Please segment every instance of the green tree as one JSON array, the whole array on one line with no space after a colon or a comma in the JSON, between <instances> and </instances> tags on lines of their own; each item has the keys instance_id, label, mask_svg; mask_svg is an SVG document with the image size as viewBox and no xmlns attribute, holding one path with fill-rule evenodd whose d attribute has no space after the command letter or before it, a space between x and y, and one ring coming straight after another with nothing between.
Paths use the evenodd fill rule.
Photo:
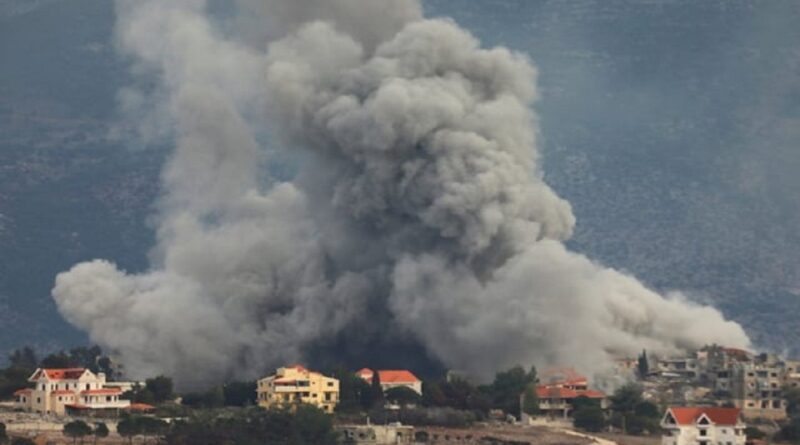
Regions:
<instances>
[{"instance_id":1,"label":"green tree","mask_svg":"<svg viewBox=\"0 0 800 445\"><path fill-rule=\"evenodd\" d=\"M794 417L786 424L781 428L777 436L778 439L789 442L795 444L800 444L800 417Z\"/></svg>"},{"instance_id":2,"label":"green tree","mask_svg":"<svg viewBox=\"0 0 800 445\"><path fill-rule=\"evenodd\" d=\"M385 393L386 400L387 400L391 403L397 404L402 406L419 404L421 401L421 396L416 391L404 386L399 386L388 389Z\"/></svg>"},{"instance_id":3,"label":"green tree","mask_svg":"<svg viewBox=\"0 0 800 445\"><path fill-rule=\"evenodd\" d=\"M604 430L606 426L606 421L605 416L602 410L599 406L591 404L581 406L579 409L574 411L572 416L575 427L581 429L591 432L599 432Z\"/></svg>"},{"instance_id":4,"label":"green tree","mask_svg":"<svg viewBox=\"0 0 800 445\"><path fill-rule=\"evenodd\" d=\"M133 438L141 433L141 428L139 423L135 418L130 416L123 417L118 423L117 428L118 434L122 437L128 438L129 441L132 445Z\"/></svg>"},{"instance_id":5,"label":"green tree","mask_svg":"<svg viewBox=\"0 0 800 445\"><path fill-rule=\"evenodd\" d=\"M38 367L38 359L33 349L27 346L26 346L21 349L14 350L9 356L10 367L20 368L32 371Z\"/></svg>"},{"instance_id":6,"label":"green tree","mask_svg":"<svg viewBox=\"0 0 800 445\"><path fill-rule=\"evenodd\" d=\"M112 367L112 362L110 358L106 356L102 356L97 359L97 367L99 372L103 372L107 377L110 381L114 381L119 377Z\"/></svg>"},{"instance_id":7,"label":"green tree","mask_svg":"<svg viewBox=\"0 0 800 445\"><path fill-rule=\"evenodd\" d=\"M378 407L383 406L385 399L383 390L381 385L380 376L378 371L373 369L372 379L370 387L370 393L371 401L370 405L373 407Z\"/></svg>"},{"instance_id":8,"label":"green tree","mask_svg":"<svg viewBox=\"0 0 800 445\"><path fill-rule=\"evenodd\" d=\"M536 384L531 382L526 388L522 398L522 406L521 408L522 412L528 415L535 415L539 413L539 401L536 389Z\"/></svg>"},{"instance_id":9,"label":"green tree","mask_svg":"<svg viewBox=\"0 0 800 445\"><path fill-rule=\"evenodd\" d=\"M638 357L637 368L638 374L640 379L644 379L648 377L649 371L649 364L647 356L646 350L643 350L641 355Z\"/></svg>"},{"instance_id":10,"label":"green tree","mask_svg":"<svg viewBox=\"0 0 800 445\"><path fill-rule=\"evenodd\" d=\"M79 420L75 420L64 425L63 429L63 433L65 436L73 438L73 443L76 443L79 438L82 444L83 442L83 438L88 435L92 434L92 430L90 426L84 422Z\"/></svg>"},{"instance_id":11,"label":"green tree","mask_svg":"<svg viewBox=\"0 0 800 445\"><path fill-rule=\"evenodd\" d=\"M749 426L745 428L744 432L747 439L762 439L766 437L766 433L757 428L752 426Z\"/></svg>"},{"instance_id":12,"label":"green tree","mask_svg":"<svg viewBox=\"0 0 800 445\"><path fill-rule=\"evenodd\" d=\"M660 419L660 412L658 406L651 402L647 401L641 401L635 405L634 410L634 415L647 418L651 418Z\"/></svg>"},{"instance_id":13,"label":"green tree","mask_svg":"<svg viewBox=\"0 0 800 445\"><path fill-rule=\"evenodd\" d=\"M242 407L255 405L256 401L256 393L257 385L255 381L242 382L240 381L235 381L224 385L223 390L224 406L238 406Z\"/></svg>"},{"instance_id":14,"label":"green tree","mask_svg":"<svg viewBox=\"0 0 800 445\"><path fill-rule=\"evenodd\" d=\"M42 359L40 366L43 368L69 368L78 366L78 363L75 362L72 357L71 357L63 351L58 352L50 354Z\"/></svg>"},{"instance_id":15,"label":"green tree","mask_svg":"<svg viewBox=\"0 0 800 445\"><path fill-rule=\"evenodd\" d=\"M94 443L96 444L98 439L100 439L108 437L110 432L106 424L101 422L95 424L94 433L95 438Z\"/></svg>"},{"instance_id":16,"label":"green tree","mask_svg":"<svg viewBox=\"0 0 800 445\"><path fill-rule=\"evenodd\" d=\"M307 405L298 405L294 411L282 409L265 410L255 407L238 410L233 412L207 411L200 412L182 422L176 422L165 436L164 441L169 445L214 445L225 444L248 445L273 444L286 445L334 445L338 443L338 436L333 430L331 417L315 407Z\"/></svg>"},{"instance_id":17,"label":"green tree","mask_svg":"<svg viewBox=\"0 0 800 445\"><path fill-rule=\"evenodd\" d=\"M342 413L353 413L370 409L368 395L370 392L370 385L363 379L345 368L342 367L337 369L332 373L333 377L339 380L340 384L340 394L339 403L337 404L336 411Z\"/></svg>"},{"instance_id":18,"label":"green tree","mask_svg":"<svg viewBox=\"0 0 800 445\"><path fill-rule=\"evenodd\" d=\"M32 440L27 438L23 438L17 437L12 440L10 445L36 445L36 443Z\"/></svg>"},{"instance_id":19,"label":"green tree","mask_svg":"<svg viewBox=\"0 0 800 445\"><path fill-rule=\"evenodd\" d=\"M447 398L439 382L431 381L423 381L423 394L422 401L423 405L431 407L436 406L447 406Z\"/></svg>"},{"instance_id":20,"label":"green tree","mask_svg":"<svg viewBox=\"0 0 800 445\"><path fill-rule=\"evenodd\" d=\"M308 444L332 445L338 443L338 437L333 428L332 417L316 407L309 405L301 405L295 412L293 422L293 434L297 439L297 443Z\"/></svg>"},{"instance_id":21,"label":"green tree","mask_svg":"<svg viewBox=\"0 0 800 445\"><path fill-rule=\"evenodd\" d=\"M629 383L617 389L610 398L612 411L625 414L634 414L637 405L643 401L642 394L642 390L640 386L634 383Z\"/></svg>"},{"instance_id":22,"label":"green tree","mask_svg":"<svg viewBox=\"0 0 800 445\"><path fill-rule=\"evenodd\" d=\"M97 362L102 355L102 351L100 347L96 345L90 347L79 347L71 349L68 354L69 360L72 364L72 366L87 368L94 372L100 372Z\"/></svg>"},{"instance_id":23,"label":"green tree","mask_svg":"<svg viewBox=\"0 0 800 445\"><path fill-rule=\"evenodd\" d=\"M160 376L153 378L145 380L145 389L149 391L153 394L154 400L156 403L160 403L169 400L173 398L173 383L171 378L164 376Z\"/></svg>"},{"instance_id":24,"label":"green tree","mask_svg":"<svg viewBox=\"0 0 800 445\"><path fill-rule=\"evenodd\" d=\"M218 408L224 406L225 400L223 387L215 386L204 392L193 393L189 393L182 396L182 404L187 406L201 408Z\"/></svg>"},{"instance_id":25,"label":"green tree","mask_svg":"<svg viewBox=\"0 0 800 445\"><path fill-rule=\"evenodd\" d=\"M144 416L135 418L134 422L138 424L138 428L141 434L145 436L145 444L147 437L159 437L167 433L168 425L164 420L154 417Z\"/></svg>"},{"instance_id":26,"label":"green tree","mask_svg":"<svg viewBox=\"0 0 800 445\"><path fill-rule=\"evenodd\" d=\"M652 403L643 400L641 387L635 383L631 383L618 388L610 398L611 402L611 409L613 413L611 420L612 425L621 429L626 433L637 435L646 432L655 433L659 429L658 425L660 415L658 407Z\"/></svg>"},{"instance_id":27,"label":"green tree","mask_svg":"<svg viewBox=\"0 0 800 445\"><path fill-rule=\"evenodd\" d=\"M797 417L800 413L800 388L792 387L794 388L784 388L784 397L787 403L787 409L786 407L787 414L791 417Z\"/></svg>"},{"instance_id":28,"label":"green tree","mask_svg":"<svg viewBox=\"0 0 800 445\"><path fill-rule=\"evenodd\" d=\"M534 367L527 373L522 366L515 366L508 370L496 374L493 383L488 387L483 389L491 396L493 407L502 410L507 413L519 417L520 413L520 406L519 399L529 384L538 382L537 375Z\"/></svg>"}]
</instances>

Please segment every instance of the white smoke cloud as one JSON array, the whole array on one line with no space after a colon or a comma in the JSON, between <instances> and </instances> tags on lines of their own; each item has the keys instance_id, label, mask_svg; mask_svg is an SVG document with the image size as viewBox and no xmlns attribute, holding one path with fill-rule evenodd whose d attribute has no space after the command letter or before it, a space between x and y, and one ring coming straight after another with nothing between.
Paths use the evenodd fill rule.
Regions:
<instances>
[{"instance_id":1,"label":"white smoke cloud","mask_svg":"<svg viewBox=\"0 0 800 445\"><path fill-rule=\"evenodd\" d=\"M119 47L138 61L137 69L162 79L155 113L170 115L166 122L177 146L162 175L164 194L159 203L157 243L152 255L152 271L129 275L105 261L84 262L57 277L53 295L63 315L101 344L116 351L137 375L169 373L188 387L236 377L254 377L288 360L303 360L308 347L357 325L372 324L410 333L446 365L484 376L511 364L574 364L589 373L608 365L610 353L672 352L713 342L745 347L750 343L742 329L711 308L693 305L676 296L664 298L630 277L597 264L563 247L575 224L571 208L544 183L538 160L536 122L530 107L536 97L534 68L525 57L502 48L482 49L474 38L449 20L424 20L416 1L376 2L363 0L239 2L238 33L225 33L210 19L202 0L174 3L138 0L118 3ZM255 137L268 127L286 153L300 160L297 175L291 182L260 181L269 159ZM389 318L371 313L377 307Z\"/></svg>"}]
</instances>

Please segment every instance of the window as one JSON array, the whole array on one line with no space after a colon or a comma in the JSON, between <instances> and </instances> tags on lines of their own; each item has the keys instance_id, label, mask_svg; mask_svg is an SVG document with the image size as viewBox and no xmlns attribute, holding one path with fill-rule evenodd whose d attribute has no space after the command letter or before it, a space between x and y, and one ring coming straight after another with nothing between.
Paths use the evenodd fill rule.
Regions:
<instances>
[{"instance_id":1,"label":"window","mask_svg":"<svg viewBox=\"0 0 800 445\"><path fill-rule=\"evenodd\" d=\"M86 386L86 390L90 390L91 388L91 384L87 383Z\"/></svg>"},{"instance_id":2,"label":"window","mask_svg":"<svg viewBox=\"0 0 800 445\"><path fill-rule=\"evenodd\" d=\"M327 382L327 386L329 387L333 387L334 386L333 382Z\"/></svg>"},{"instance_id":3,"label":"window","mask_svg":"<svg viewBox=\"0 0 800 445\"><path fill-rule=\"evenodd\" d=\"M707 436L707 430L705 429L700 429L699 432L699 436L703 437L706 436Z\"/></svg>"}]
</instances>

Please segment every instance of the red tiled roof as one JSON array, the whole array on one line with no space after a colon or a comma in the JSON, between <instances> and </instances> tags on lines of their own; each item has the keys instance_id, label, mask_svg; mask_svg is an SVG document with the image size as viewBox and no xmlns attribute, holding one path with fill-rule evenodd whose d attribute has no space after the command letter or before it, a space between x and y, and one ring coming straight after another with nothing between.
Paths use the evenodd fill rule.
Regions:
<instances>
[{"instance_id":1,"label":"red tiled roof","mask_svg":"<svg viewBox=\"0 0 800 445\"><path fill-rule=\"evenodd\" d=\"M28 388L23 388L25 389L20 389L14 392L14 396L26 395L30 395L32 391L32 389Z\"/></svg>"},{"instance_id":2,"label":"red tiled roof","mask_svg":"<svg viewBox=\"0 0 800 445\"><path fill-rule=\"evenodd\" d=\"M416 383L420 381L413 373L407 370L378 370L380 382L382 383ZM373 375L373 371L369 369L365 368L358 371L357 375L363 379L371 383Z\"/></svg>"},{"instance_id":3,"label":"red tiled roof","mask_svg":"<svg viewBox=\"0 0 800 445\"><path fill-rule=\"evenodd\" d=\"M85 390L81 391L81 395L116 395L122 393L121 389L117 388L102 388L104 389Z\"/></svg>"},{"instance_id":4,"label":"red tiled roof","mask_svg":"<svg viewBox=\"0 0 800 445\"><path fill-rule=\"evenodd\" d=\"M729 348L727 347L722 349L730 356L738 360L745 361L749 359L752 354L745 350L738 348Z\"/></svg>"},{"instance_id":5,"label":"red tiled roof","mask_svg":"<svg viewBox=\"0 0 800 445\"><path fill-rule=\"evenodd\" d=\"M709 418L711 422L717 425L737 425L741 409L737 408L709 407L672 407L668 410L679 425L690 425L695 424L700 417L704 414Z\"/></svg>"},{"instance_id":6,"label":"red tiled roof","mask_svg":"<svg viewBox=\"0 0 800 445\"><path fill-rule=\"evenodd\" d=\"M606 398L606 394L600 391L590 390L585 391L556 386L537 386L537 397L541 399L573 399L581 396L591 398Z\"/></svg>"},{"instance_id":7,"label":"red tiled roof","mask_svg":"<svg viewBox=\"0 0 800 445\"><path fill-rule=\"evenodd\" d=\"M42 368L33 375L30 380L36 380L42 377L42 372L49 380L75 380L80 378L86 370L85 368Z\"/></svg>"},{"instance_id":8,"label":"red tiled roof","mask_svg":"<svg viewBox=\"0 0 800 445\"><path fill-rule=\"evenodd\" d=\"M82 409L80 410L90 409L90 407L85 405L79 404L66 404L65 407L76 409Z\"/></svg>"},{"instance_id":9,"label":"red tiled roof","mask_svg":"<svg viewBox=\"0 0 800 445\"><path fill-rule=\"evenodd\" d=\"M541 373L539 377L542 382L548 384L555 384L555 383L567 385L586 384L588 380L586 377L578 373L573 368L567 367L562 368L550 368Z\"/></svg>"},{"instance_id":10,"label":"red tiled roof","mask_svg":"<svg viewBox=\"0 0 800 445\"><path fill-rule=\"evenodd\" d=\"M155 407L151 405L140 403L133 403L129 407L125 408L132 411L143 411L141 412L155 410Z\"/></svg>"}]
</instances>

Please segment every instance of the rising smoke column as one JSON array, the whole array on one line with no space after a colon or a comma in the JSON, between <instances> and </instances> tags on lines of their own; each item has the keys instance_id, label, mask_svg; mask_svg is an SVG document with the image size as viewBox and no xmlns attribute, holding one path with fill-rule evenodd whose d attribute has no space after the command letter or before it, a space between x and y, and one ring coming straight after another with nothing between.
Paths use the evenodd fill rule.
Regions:
<instances>
[{"instance_id":1,"label":"rising smoke column","mask_svg":"<svg viewBox=\"0 0 800 445\"><path fill-rule=\"evenodd\" d=\"M303 360L304 349L356 325L373 324L413 335L446 365L482 376L512 364L574 364L588 373L605 367L613 353L672 352L713 342L746 347L749 342L742 329L711 308L692 305L678 296L664 298L632 278L567 250L562 242L570 236L575 222L570 206L544 183L539 166L535 117L530 108L536 97L534 68L525 57L502 48L486 49L450 20L424 20L415 1L320 0L316 1L239 1L240 16L222 25L210 19L204 1L168 2L138 0L117 3L119 47L137 61L136 70L161 80L156 96L127 92L127 104L146 109L144 129L156 123L175 139L175 152L162 173L163 195L158 204L158 242L153 250L151 271L131 275L102 260L79 264L57 277L53 295L64 317L118 354L137 375L168 373L191 387L231 378L250 378L286 361ZM268 129L284 155L298 160L298 172L291 181L263 180L273 152L262 150L258 135Z\"/></svg>"}]
</instances>

